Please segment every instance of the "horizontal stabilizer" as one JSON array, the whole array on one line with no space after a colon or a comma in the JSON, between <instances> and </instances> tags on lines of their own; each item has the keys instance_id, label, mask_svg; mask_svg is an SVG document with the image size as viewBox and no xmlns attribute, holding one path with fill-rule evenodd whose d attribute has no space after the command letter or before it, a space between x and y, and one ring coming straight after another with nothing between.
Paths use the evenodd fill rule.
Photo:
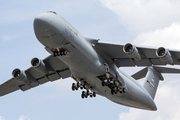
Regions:
<instances>
[{"instance_id":1,"label":"horizontal stabilizer","mask_svg":"<svg viewBox=\"0 0 180 120\"><path fill-rule=\"evenodd\" d=\"M152 66L157 73L158 71L158 73L160 80L164 80L164 79L161 74L162 73L180 73L180 69L172 68L162 67L156 66ZM133 78L137 80L145 77L148 71L148 68L147 67L143 69L136 73L132 75Z\"/></svg>"},{"instance_id":2,"label":"horizontal stabilizer","mask_svg":"<svg viewBox=\"0 0 180 120\"><path fill-rule=\"evenodd\" d=\"M147 67L139 71L131 76L132 77L137 80L145 77L147 73L148 70Z\"/></svg>"}]
</instances>

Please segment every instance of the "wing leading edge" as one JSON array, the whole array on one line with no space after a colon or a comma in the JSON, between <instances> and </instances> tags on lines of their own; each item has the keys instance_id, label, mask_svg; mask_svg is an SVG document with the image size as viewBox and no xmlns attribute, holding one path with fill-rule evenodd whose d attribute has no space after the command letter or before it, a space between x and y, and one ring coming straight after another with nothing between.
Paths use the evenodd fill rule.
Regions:
<instances>
[{"instance_id":1,"label":"wing leading edge","mask_svg":"<svg viewBox=\"0 0 180 120\"><path fill-rule=\"evenodd\" d=\"M71 76L71 72L66 64L64 63L59 59L58 58L51 55L43 60L44 63L48 71L48 74L44 75L44 74L34 69L36 68L32 67L31 67L24 71L25 74L28 81L28 84L24 83L26 82L19 81L15 78L12 78L4 83L0 85L0 96L2 96L20 89L23 91L25 91L32 88L37 86L41 84L43 84L49 81L54 81L63 78L63 79Z\"/></svg>"},{"instance_id":2,"label":"wing leading edge","mask_svg":"<svg viewBox=\"0 0 180 120\"><path fill-rule=\"evenodd\" d=\"M136 46L137 49L140 56L141 56L141 60L140 61L136 61L135 59L129 57L123 50L124 44L120 44L110 43L98 41L95 46L96 51L103 56L107 57L113 60L117 66L118 67L123 67L140 66L145 66L160 65L164 65L168 64L168 63L164 61L156 55L156 51L158 48L149 47L141 46ZM173 65L180 65L180 51L174 50L168 50L171 55L173 61Z\"/></svg>"}]
</instances>

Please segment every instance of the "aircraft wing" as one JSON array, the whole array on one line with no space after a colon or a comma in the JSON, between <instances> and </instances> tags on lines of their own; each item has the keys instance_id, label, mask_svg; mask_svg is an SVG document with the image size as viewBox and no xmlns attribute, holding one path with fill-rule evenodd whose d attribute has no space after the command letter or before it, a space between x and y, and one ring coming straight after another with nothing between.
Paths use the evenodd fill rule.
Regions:
<instances>
[{"instance_id":1,"label":"aircraft wing","mask_svg":"<svg viewBox=\"0 0 180 120\"><path fill-rule=\"evenodd\" d=\"M154 47L136 46L136 48L140 56L141 56L141 61L137 61L134 59L128 56L123 50L124 44L120 44L110 43L98 41L95 45L95 48L98 53L105 57L107 57L114 61L117 66L120 67L143 66L161 65L165 65L168 63L162 60L156 55L156 50L159 49ZM173 65L180 65L180 49L179 51L175 50L170 50L169 48L169 54L170 52L173 61Z\"/></svg>"},{"instance_id":2,"label":"aircraft wing","mask_svg":"<svg viewBox=\"0 0 180 120\"><path fill-rule=\"evenodd\" d=\"M59 59L58 58L51 55L50 56L44 59L43 62L45 65L48 71L48 74L46 75L36 70L32 67L31 67L24 71L24 72L26 75L26 77L29 82L30 83L26 84L17 80L16 78L12 78L4 83L0 85L0 96L2 96L20 89L23 91L25 91L29 89L37 86L41 84L43 84L49 81L53 81L57 80L61 78L63 78L63 79L71 76L71 73L67 65L64 63Z\"/></svg>"}]
</instances>

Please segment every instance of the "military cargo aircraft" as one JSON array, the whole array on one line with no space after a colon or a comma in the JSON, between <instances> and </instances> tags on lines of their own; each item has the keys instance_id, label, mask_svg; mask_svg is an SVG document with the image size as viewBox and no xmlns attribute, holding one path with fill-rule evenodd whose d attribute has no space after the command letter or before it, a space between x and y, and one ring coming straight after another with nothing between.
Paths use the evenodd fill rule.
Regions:
<instances>
[{"instance_id":1,"label":"military cargo aircraft","mask_svg":"<svg viewBox=\"0 0 180 120\"><path fill-rule=\"evenodd\" d=\"M160 66L164 66L168 64L173 65L180 65L180 51L167 49L163 47L156 48L154 47L147 47L134 45L130 43L124 44L120 44L104 42L97 39L89 38L82 35L70 24L62 17L55 12L50 11L46 13L43 13L35 17L34 22L34 28L35 34L39 42L44 45L46 50L51 54L46 59L33 58L31 61L31 67L25 70L15 69L12 73L12 78L6 82L0 85L0 96L2 96L20 89L24 91L28 90L41 84L43 84L49 81L54 81L62 78L63 79L70 77L75 80L71 87L73 91L80 89L82 89L81 97L84 99L90 97L96 97L96 95L101 95L114 102L120 104L141 109L156 111L157 108L154 102L154 99L159 82L164 80L162 73L180 73L180 69L161 67ZM130 76L118 68L123 67L132 67L135 66L145 66L145 68L136 73ZM143 86L137 80L145 77Z\"/></svg>"}]
</instances>

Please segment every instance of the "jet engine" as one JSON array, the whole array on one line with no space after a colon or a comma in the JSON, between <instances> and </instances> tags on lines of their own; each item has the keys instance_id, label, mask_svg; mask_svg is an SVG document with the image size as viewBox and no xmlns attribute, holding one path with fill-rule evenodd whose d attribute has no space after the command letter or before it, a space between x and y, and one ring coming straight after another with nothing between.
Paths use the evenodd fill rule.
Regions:
<instances>
[{"instance_id":1,"label":"jet engine","mask_svg":"<svg viewBox=\"0 0 180 120\"><path fill-rule=\"evenodd\" d=\"M123 51L131 58L133 58L137 61L141 61L141 57L138 52L137 48L133 45L129 43L128 42L125 46L124 44Z\"/></svg>"},{"instance_id":2,"label":"jet engine","mask_svg":"<svg viewBox=\"0 0 180 120\"><path fill-rule=\"evenodd\" d=\"M28 80L25 72L20 70L21 69L15 69L14 71L13 69L12 75L14 78L20 82L25 84L29 84L29 81Z\"/></svg>"},{"instance_id":3,"label":"jet engine","mask_svg":"<svg viewBox=\"0 0 180 120\"><path fill-rule=\"evenodd\" d=\"M43 73L44 75L48 74L48 72L46 68L45 64L42 60L37 58L33 58L31 61L32 68L33 67L35 67L33 68L39 72Z\"/></svg>"},{"instance_id":4,"label":"jet engine","mask_svg":"<svg viewBox=\"0 0 180 120\"><path fill-rule=\"evenodd\" d=\"M157 49L156 52L157 57L159 57L162 61L167 63L173 65L173 60L169 51L170 50L163 48L165 47L161 47Z\"/></svg>"}]
</instances>

